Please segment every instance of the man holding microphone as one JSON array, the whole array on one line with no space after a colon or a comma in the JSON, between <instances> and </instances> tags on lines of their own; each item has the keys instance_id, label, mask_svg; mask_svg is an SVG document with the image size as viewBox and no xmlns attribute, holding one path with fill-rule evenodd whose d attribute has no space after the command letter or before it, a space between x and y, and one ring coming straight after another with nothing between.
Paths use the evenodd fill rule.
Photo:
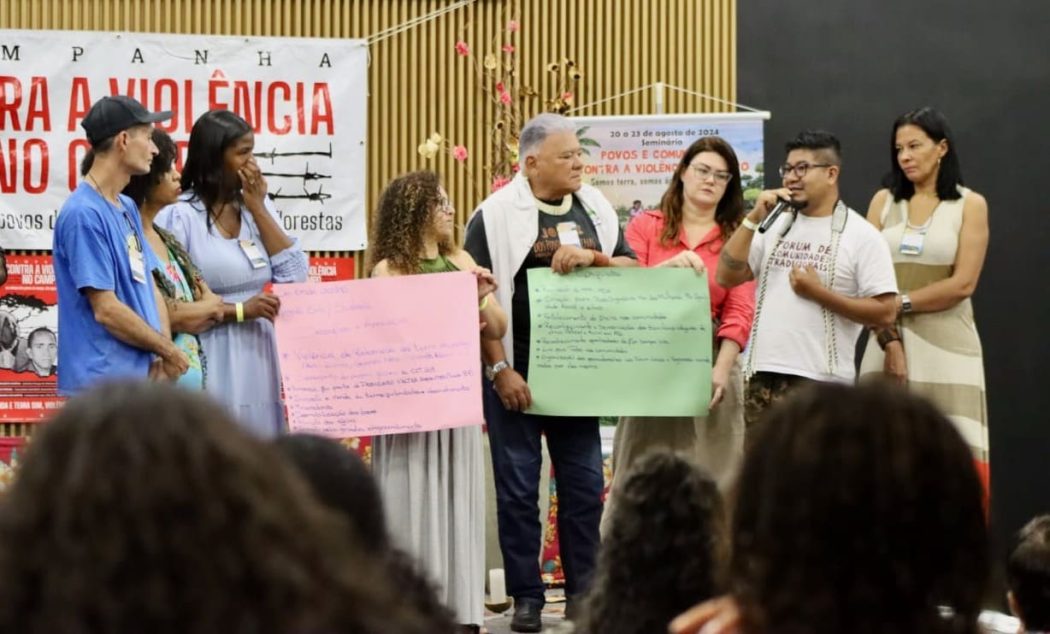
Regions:
<instances>
[{"instance_id":1,"label":"man holding microphone","mask_svg":"<svg viewBox=\"0 0 1050 634\"><path fill-rule=\"evenodd\" d=\"M757 280L755 318L744 372L748 382L745 399L746 446L750 444L764 411L790 391L810 381L855 381L854 347L863 326L887 327L895 321L897 287L890 251L878 231L840 200L838 181L841 168L841 147L837 138L825 131L804 131L786 145L787 158L780 170L784 187L762 192L747 217L723 247L716 279L723 287L731 287L753 279ZM795 213L779 213L787 206L795 209ZM775 209L780 215L766 219Z\"/></svg>"}]
</instances>

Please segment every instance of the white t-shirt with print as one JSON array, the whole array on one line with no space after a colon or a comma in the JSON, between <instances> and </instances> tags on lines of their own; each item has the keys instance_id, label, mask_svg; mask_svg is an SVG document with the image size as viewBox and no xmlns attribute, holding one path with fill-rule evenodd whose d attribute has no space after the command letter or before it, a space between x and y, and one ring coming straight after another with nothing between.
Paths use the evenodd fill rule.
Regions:
<instances>
[{"instance_id":1,"label":"white t-shirt with print","mask_svg":"<svg viewBox=\"0 0 1050 634\"><path fill-rule=\"evenodd\" d=\"M750 248L749 263L756 280L761 280L763 266L770 266L764 297L755 298L761 303L753 328L753 370L788 374L824 381L854 382L856 374L854 366L855 346L863 326L835 313L831 314L834 327L834 371L830 373L823 310L818 303L798 296L791 288L788 275L793 267L815 266L826 287L830 268L833 216L811 218L800 213L768 261L766 251L791 219L786 213L765 233L755 235ZM839 243L833 292L844 296L863 298L898 292L889 246L879 233L865 218L850 209ZM756 292L761 294L761 281Z\"/></svg>"}]
</instances>

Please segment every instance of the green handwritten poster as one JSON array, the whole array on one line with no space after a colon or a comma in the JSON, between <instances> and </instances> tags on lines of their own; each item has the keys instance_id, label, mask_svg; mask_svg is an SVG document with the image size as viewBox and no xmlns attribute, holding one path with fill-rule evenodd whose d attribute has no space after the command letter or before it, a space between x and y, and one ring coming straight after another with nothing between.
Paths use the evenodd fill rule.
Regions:
<instances>
[{"instance_id":1,"label":"green handwritten poster","mask_svg":"<svg viewBox=\"0 0 1050 634\"><path fill-rule=\"evenodd\" d=\"M711 394L712 343L708 280L690 269L654 268L609 268L581 269L567 275L558 275L545 268L528 270L531 328L528 381L534 401L528 413L547 415L592 416L692 416L706 414Z\"/></svg>"}]
</instances>

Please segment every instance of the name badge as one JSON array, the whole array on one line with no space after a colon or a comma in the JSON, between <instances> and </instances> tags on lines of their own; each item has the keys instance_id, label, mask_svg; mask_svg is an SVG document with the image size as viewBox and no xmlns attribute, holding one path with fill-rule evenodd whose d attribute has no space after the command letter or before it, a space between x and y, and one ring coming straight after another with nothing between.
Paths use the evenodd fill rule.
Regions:
<instances>
[{"instance_id":1,"label":"name badge","mask_svg":"<svg viewBox=\"0 0 1050 634\"><path fill-rule=\"evenodd\" d=\"M239 245L254 269L264 268L267 264L267 260L258 246L253 240L240 240Z\"/></svg>"},{"instance_id":2,"label":"name badge","mask_svg":"<svg viewBox=\"0 0 1050 634\"><path fill-rule=\"evenodd\" d=\"M146 284L146 271L143 250L139 247L138 238L133 234L127 235L127 245L130 267L133 278L136 282Z\"/></svg>"},{"instance_id":3,"label":"name badge","mask_svg":"<svg viewBox=\"0 0 1050 634\"><path fill-rule=\"evenodd\" d=\"M578 228L575 222L562 222L557 225L558 238L562 245L570 245L578 247L583 247L579 235Z\"/></svg>"},{"instance_id":4,"label":"name badge","mask_svg":"<svg viewBox=\"0 0 1050 634\"><path fill-rule=\"evenodd\" d=\"M925 232L915 232L906 230L902 237L899 249L900 253L904 255L920 255L923 250L925 236Z\"/></svg>"}]
</instances>

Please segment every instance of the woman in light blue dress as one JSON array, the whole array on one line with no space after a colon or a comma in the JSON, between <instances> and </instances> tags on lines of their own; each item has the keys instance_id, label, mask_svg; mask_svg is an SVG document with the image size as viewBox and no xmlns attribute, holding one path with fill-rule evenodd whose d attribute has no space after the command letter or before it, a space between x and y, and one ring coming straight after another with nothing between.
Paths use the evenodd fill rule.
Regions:
<instances>
[{"instance_id":1,"label":"woman in light blue dress","mask_svg":"<svg viewBox=\"0 0 1050 634\"><path fill-rule=\"evenodd\" d=\"M228 407L241 424L263 438L281 433L286 425L280 391L280 374L273 324L279 310L279 298L264 289L270 282L305 282L308 270L308 260L295 239L284 232L270 200L266 197L267 185L253 157L254 137L250 126L239 115L218 109L200 116L192 130L181 183L184 192L177 203L161 211L155 223L170 232L186 249L210 288L225 300L223 321L199 336L208 364L207 392Z\"/></svg>"}]
</instances>

